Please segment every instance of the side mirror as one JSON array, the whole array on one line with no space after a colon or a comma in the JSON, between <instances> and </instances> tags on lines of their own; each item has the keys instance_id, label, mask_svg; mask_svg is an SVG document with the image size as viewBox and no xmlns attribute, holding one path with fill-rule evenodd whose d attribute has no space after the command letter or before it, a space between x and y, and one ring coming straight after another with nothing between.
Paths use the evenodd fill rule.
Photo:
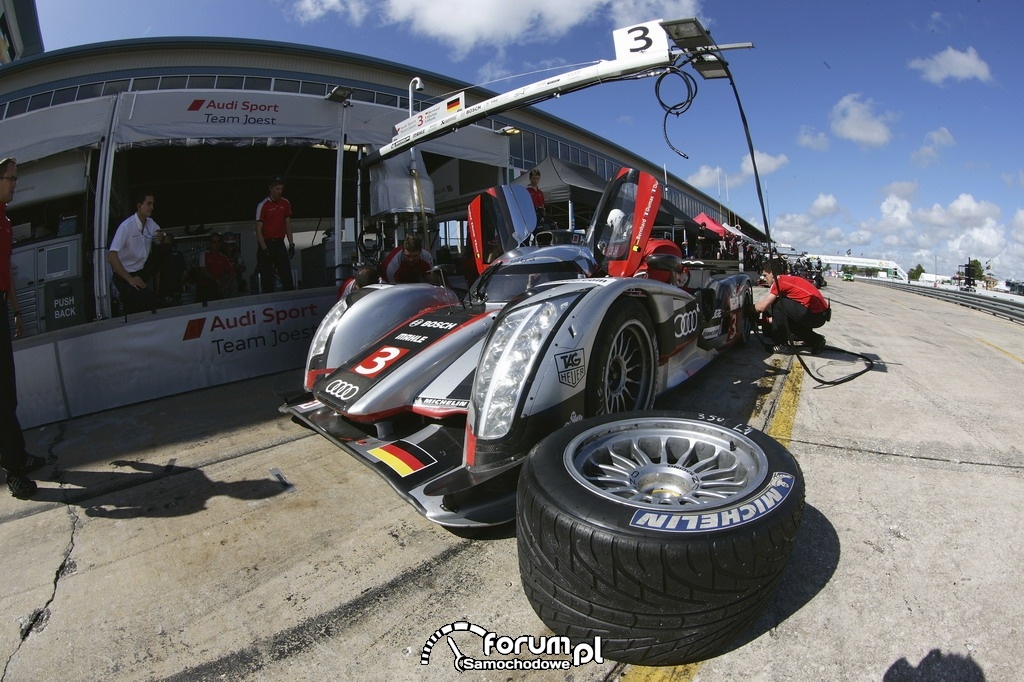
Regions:
<instances>
[{"instance_id":1,"label":"side mirror","mask_svg":"<svg viewBox=\"0 0 1024 682\"><path fill-rule=\"evenodd\" d=\"M645 261L649 269L678 273L683 272L684 268L683 260L676 255L664 253L665 254L652 254L647 256Z\"/></svg>"}]
</instances>

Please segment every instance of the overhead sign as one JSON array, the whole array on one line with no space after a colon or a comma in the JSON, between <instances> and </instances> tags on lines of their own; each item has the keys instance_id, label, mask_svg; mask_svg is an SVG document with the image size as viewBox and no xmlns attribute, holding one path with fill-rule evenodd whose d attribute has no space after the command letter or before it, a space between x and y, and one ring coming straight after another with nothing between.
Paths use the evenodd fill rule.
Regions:
<instances>
[{"instance_id":1,"label":"overhead sign","mask_svg":"<svg viewBox=\"0 0 1024 682\"><path fill-rule=\"evenodd\" d=\"M119 143L152 139L262 137L340 140L342 107L322 100L294 94L220 90L194 91L153 91L122 93L115 139Z\"/></svg>"},{"instance_id":2,"label":"overhead sign","mask_svg":"<svg viewBox=\"0 0 1024 682\"><path fill-rule=\"evenodd\" d=\"M395 135L400 136L441 121L445 118L465 109L465 93L461 92L456 95L446 98L441 102L402 121L395 126Z\"/></svg>"},{"instance_id":3,"label":"overhead sign","mask_svg":"<svg viewBox=\"0 0 1024 682\"><path fill-rule=\"evenodd\" d=\"M449 133L460 127L504 111L541 102L556 96L595 85L604 82L670 65L672 61L669 49L667 34L659 21L651 21L638 25L615 30L613 34L617 58L611 61L602 60L595 64L521 87L460 110L449 116L421 125L403 125L392 141L362 159L361 166L368 167L417 144ZM414 121L415 117L402 123Z\"/></svg>"}]
</instances>

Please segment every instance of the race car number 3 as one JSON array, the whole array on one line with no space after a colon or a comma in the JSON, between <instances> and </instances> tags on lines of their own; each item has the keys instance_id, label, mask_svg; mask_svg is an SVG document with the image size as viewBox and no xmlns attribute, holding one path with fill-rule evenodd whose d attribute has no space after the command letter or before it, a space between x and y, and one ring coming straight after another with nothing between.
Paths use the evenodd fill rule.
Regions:
<instances>
[{"instance_id":1,"label":"race car number 3","mask_svg":"<svg viewBox=\"0 0 1024 682\"><path fill-rule=\"evenodd\" d=\"M387 368L409 351L405 349L389 346L383 346L378 349L371 355L366 358L358 365L353 368L354 372L367 377L374 377Z\"/></svg>"}]
</instances>

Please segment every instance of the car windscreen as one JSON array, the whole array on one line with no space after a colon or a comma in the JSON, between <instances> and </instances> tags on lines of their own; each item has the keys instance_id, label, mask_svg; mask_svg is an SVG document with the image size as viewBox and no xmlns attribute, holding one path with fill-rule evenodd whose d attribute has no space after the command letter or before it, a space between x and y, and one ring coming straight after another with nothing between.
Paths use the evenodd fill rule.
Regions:
<instances>
[{"instance_id":1,"label":"car windscreen","mask_svg":"<svg viewBox=\"0 0 1024 682\"><path fill-rule=\"evenodd\" d=\"M586 276L574 262L558 262L556 263L531 263L508 265L498 263L482 275L473 289L474 298L491 302L511 300L529 289L548 282L570 279L578 279Z\"/></svg>"}]
</instances>

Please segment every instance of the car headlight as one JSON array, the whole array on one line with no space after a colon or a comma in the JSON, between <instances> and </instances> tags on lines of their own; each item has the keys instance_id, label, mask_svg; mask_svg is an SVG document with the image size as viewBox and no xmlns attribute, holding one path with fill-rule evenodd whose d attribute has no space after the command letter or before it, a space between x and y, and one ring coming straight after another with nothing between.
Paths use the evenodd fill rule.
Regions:
<instances>
[{"instance_id":1,"label":"car headlight","mask_svg":"<svg viewBox=\"0 0 1024 682\"><path fill-rule=\"evenodd\" d=\"M501 319L493 331L476 373L473 394L474 412L478 419L475 431L476 437L484 439L500 438L509 432L520 397L545 342L567 308L580 297L578 293L548 300L516 310Z\"/></svg>"},{"instance_id":2,"label":"car headlight","mask_svg":"<svg viewBox=\"0 0 1024 682\"><path fill-rule=\"evenodd\" d=\"M320 323L314 336L307 354L306 368L307 384L310 384L311 370L323 369L326 365L326 358L321 357L325 352L335 329L341 317L348 308L347 302L343 299L332 308ZM312 385L306 385L305 390L312 390ZM316 376L315 371L311 375Z\"/></svg>"}]
</instances>

